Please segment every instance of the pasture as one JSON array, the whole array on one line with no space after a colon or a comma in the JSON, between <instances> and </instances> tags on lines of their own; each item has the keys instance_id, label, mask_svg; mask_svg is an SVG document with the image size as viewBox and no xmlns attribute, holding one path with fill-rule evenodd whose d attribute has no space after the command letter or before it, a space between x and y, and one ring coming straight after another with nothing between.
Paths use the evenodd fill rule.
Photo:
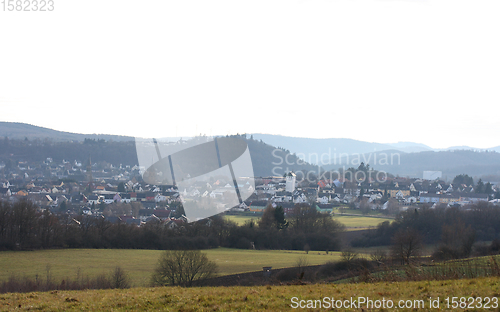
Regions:
<instances>
[{"instance_id":1,"label":"pasture","mask_svg":"<svg viewBox=\"0 0 500 312\"><path fill-rule=\"evenodd\" d=\"M350 210L343 214L337 212L333 216L334 220L336 220L345 225L347 231L366 229L372 227L376 227L380 223L387 221L391 222L395 219L386 217L379 213L377 214L361 215L359 210ZM248 213L242 213L240 214L226 214L222 216L226 219L234 222L239 226L243 225L253 219L256 225L260 219L261 215L255 216Z\"/></svg>"},{"instance_id":2,"label":"pasture","mask_svg":"<svg viewBox=\"0 0 500 312\"><path fill-rule=\"evenodd\" d=\"M253 221L257 224L260 219L261 216L241 215L224 215L224 218L231 221L236 223L239 226L241 226L250 221L251 220L255 220Z\"/></svg>"},{"instance_id":3,"label":"pasture","mask_svg":"<svg viewBox=\"0 0 500 312\"><path fill-rule=\"evenodd\" d=\"M61 280L69 277L74 279L77 275L93 277L103 273L112 272L116 266L120 266L130 277L134 286L147 286L152 272L162 252L161 250L96 249L58 249L54 250L20 251L0 251L0 281L7 280L11 275L33 277L37 276L44 279L48 276L56 280ZM299 257L305 257L310 265L324 264L329 261L339 260L340 252L329 252L328 256L325 252L311 251L307 254L303 251L267 250L251 250L218 248L202 251L207 254L209 259L215 261L219 268L219 275L226 275L261 270L265 266L270 266L274 268L293 267Z\"/></svg>"},{"instance_id":4,"label":"pasture","mask_svg":"<svg viewBox=\"0 0 500 312\"><path fill-rule=\"evenodd\" d=\"M372 227L376 227L380 223L387 221L391 222L394 220L389 218L375 217L364 216L358 215L360 216L340 215L337 214L333 216L333 219L338 221L346 226L346 230L357 230L366 229Z\"/></svg>"}]
</instances>

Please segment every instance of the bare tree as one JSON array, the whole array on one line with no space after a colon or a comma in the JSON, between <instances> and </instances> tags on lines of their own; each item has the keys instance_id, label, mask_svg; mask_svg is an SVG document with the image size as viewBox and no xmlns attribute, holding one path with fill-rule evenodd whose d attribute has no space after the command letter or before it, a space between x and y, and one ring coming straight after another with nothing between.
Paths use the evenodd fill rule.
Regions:
<instances>
[{"instance_id":1,"label":"bare tree","mask_svg":"<svg viewBox=\"0 0 500 312\"><path fill-rule=\"evenodd\" d=\"M382 249L377 249L370 255L370 259L376 263L377 263L377 266L379 266L387 261L387 253Z\"/></svg>"},{"instance_id":2,"label":"bare tree","mask_svg":"<svg viewBox=\"0 0 500 312\"><path fill-rule=\"evenodd\" d=\"M267 229L272 228L276 228L275 209L271 204L268 204L264 211L262 216L258 223L259 224L259 228L263 228Z\"/></svg>"},{"instance_id":3,"label":"bare tree","mask_svg":"<svg viewBox=\"0 0 500 312\"><path fill-rule=\"evenodd\" d=\"M307 254L308 254L311 248L310 248L309 244L306 243L304 246L304 250L306 253Z\"/></svg>"},{"instance_id":4,"label":"bare tree","mask_svg":"<svg viewBox=\"0 0 500 312\"><path fill-rule=\"evenodd\" d=\"M400 210L399 202L395 199L394 198L390 198L388 201L387 208L386 212L391 215L396 215Z\"/></svg>"},{"instance_id":5,"label":"bare tree","mask_svg":"<svg viewBox=\"0 0 500 312\"><path fill-rule=\"evenodd\" d=\"M369 201L368 203L368 198L362 198L360 201L359 205L360 211L361 209L362 214L369 214L371 210L371 207Z\"/></svg>"},{"instance_id":6,"label":"bare tree","mask_svg":"<svg viewBox=\"0 0 500 312\"><path fill-rule=\"evenodd\" d=\"M160 286L170 285L191 286L195 280L207 279L215 275L217 271L217 266L215 262L209 260L205 254L198 250L167 250L162 255L159 260L158 264L152 276L152 284Z\"/></svg>"},{"instance_id":7,"label":"bare tree","mask_svg":"<svg viewBox=\"0 0 500 312\"><path fill-rule=\"evenodd\" d=\"M130 281L128 276L125 272L121 267L117 266L112 274L111 273L110 280L113 288L123 289L126 288L130 288Z\"/></svg>"},{"instance_id":8,"label":"bare tree","mask_svg":"<svg viewBox=\"0 0 500 312\"><path fill-rule=\"evenodd\" d=\"M349 262L353 261L354 260L358 257L358 253L353 250L350 246L342 251L341 256L342 261Z\"/></svg>"},{"instance_id":9,"label":"bare tree","mask_svg":"<svg viewBox=\"0 0 500 312\"><path fill-rule=\"evenodd\" d=\"M468 257L472 251L472 247L475 241L475 230L470 225L466 227L463 221L459 220L454 223L449 225L446 224L442 226L441 243L433 255L434 257L444 259Z\"/></svg>"},{"instance_id":10,"label":"bare tree","mask_svg":"<svg viewBox=\"0 0 500 312\"><path fill-rule=\"evenodd\" d=\"M422 238L419 232L412 228L406 228L404 229L399 229L394 235L392 239L392 247L391 249L392 255L395 259L399 259L404 264L409 264L412 258L419 255L421 253L423 246L422 242Z\"/></svg>"},{"instance_id":11,"label":"bare tree","mask_svg":"<svg viewBox=\"0 0 500 312\"><path fill-rule=\"evenodd\" d=\"M295 265L298 270L298 275L299 279L302 279L304 275L306 267L310 265L310 264L306 256L301 256L296 260Z\"/></svg>"}]
</instances>

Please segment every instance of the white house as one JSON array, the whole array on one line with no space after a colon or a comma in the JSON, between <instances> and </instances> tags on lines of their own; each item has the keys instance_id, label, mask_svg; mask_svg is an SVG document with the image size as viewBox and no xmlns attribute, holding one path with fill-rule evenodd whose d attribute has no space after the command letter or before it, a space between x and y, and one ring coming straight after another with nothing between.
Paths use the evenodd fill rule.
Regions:
<instances>
[{"instance_id":1,"label":"white house","mask_svg":"<svg viewBox=\"0 0 500 312\"><path fill-rule=\"evenodd\" d=\"M129 193L122 193L121 195L120 193L121 201L121 202L130 203L132 201L131 194Z\"/></svg>"},{"instance_id":2,"label":"white house","mask_svg":"<svg viewBox=\"0 0 500 312\"><path fill-rule=\"evenodd\" d=\"M413 204L417 202L417 198L414 196L409 196L404 199L405 204Z\"/></svg>"},{"instance_id":3,"label":"white house","mask_svg":"<svg viewBox=\"0 0 500 312\"><path fill-rule=\"evenodd\" d=\"M299 194L295 196L294 195L294 199L293 202L296 203L305 203L307 202L307 198L305 194L303 193L301 193Z\"/></svg>"},{"instance_id":4,"label":"white house","mask_svg":"<svg viewBox=\"0 0 500 312\"><path fill-rule=\"evenodd\" d=\"M157 193L159 194L156 194L155 198L155 202L166 202L167 200L167 196L165 196L161 194Z\"/></svg>"},{"instance_id":5,"label":"white house","mask_svg":"<svg viewBox=\"0 0 500 312\"><path fill-rule=\"evenodd\" d=\"M404 199L405 196L401 190L400 190L395 194L395 198L399 200L400 200Z\"/></svg>"},{"instance_id":6,"label":"white house","mask_svg":"<svg viewBox=\"0 0 500 312\"><path fill-rule=\"evenodd\" d=\"M319 197L317 200L318 203L323 204L328 204L329 200L330 199L326 196L321 196L323 197Z\"/></svg>"}]
</instances>

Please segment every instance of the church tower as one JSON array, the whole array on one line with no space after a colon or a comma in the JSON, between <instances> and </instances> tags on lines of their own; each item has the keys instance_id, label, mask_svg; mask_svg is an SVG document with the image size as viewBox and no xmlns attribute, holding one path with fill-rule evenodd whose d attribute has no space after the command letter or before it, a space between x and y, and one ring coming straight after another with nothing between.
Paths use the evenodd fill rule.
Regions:
<instances>
[{"instance_id":1,"label":"church tower","mask_svg":"<svg viewBox=\"0 0 500 312\"><path fill-rule=\"evenodd\" d=\"M296 175L292 172L290 172L286 174L286 192L290 192L293 193L295 189L296 179Z\"/></svg>"}]
</instances>

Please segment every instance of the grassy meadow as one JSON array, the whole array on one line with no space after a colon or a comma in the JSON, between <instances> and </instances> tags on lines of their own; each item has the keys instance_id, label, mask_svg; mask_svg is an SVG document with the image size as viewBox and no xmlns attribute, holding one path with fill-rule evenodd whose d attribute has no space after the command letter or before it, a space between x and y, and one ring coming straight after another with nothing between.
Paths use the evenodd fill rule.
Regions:
<instances>
[{"instance_id":1,"label":"grassy meadow","mask_svg":"<svg viewBox=\"0 0 500 312\"><path fill-rule=\"evenodd\" d=\"M131 278L133 286L147 286L151 275L162 251L158 250L93 249L56 249L52 250L22 251L0 251L0 281L6 281L11 275L45 278L49 275L56 280L60 280L80 276L93 277L103 273L111 272L116 266L120 266ZM327 255L324 251L310 251L307 255L302 251L266 250L246 250L238 249L218 248L204 251L210 259L216 262L219 268L219 275L225 275L262 270L262 266L271 266L275 268L293 267L299 257L305 256L309 265L316 265L338 260L340 256L340 252L331 252ZM347 230L357 230L375 226L379 223L391 219L375 218L367 216L349 216L336 214L333 218L346 225ZM260 217L246 214L239 215L225 215L224 217L241 225L250 220L258 221ZM361 254L364 250L356 250Z\"/></svg>"},{"instance_id":2,"label":"grassy meadow","mask_svg":"<svg viewBox=\"0 0 500 312\"><path fill-rule=\"evenodd\" d=\"M466 303L473 303L471 311L497 311L500 292L500 278L488 278L467 279L447 281L392 282L348 284L328 284L280 286L232 287L214 287L186 288L174 287L138 288L119 290L58 291L29 293L9 293L0 295L0 311L25 310L64 311L149 311L153 310L166 311L274 311L291 310L292 298L297 297L294 302L302 299L305 306L309 300L322 300L326 297L343 300L357 299L361 297L375 301L380 300L391 301L394 305L403 304L416 306L420 304L420 308L410 309L397 309L397 306L384 311L406 310L411 311L463 311L467 309L457 309L452 307L452 297L464 298ZM336 309L338 311L378 311L383 309L371 309L365 305ZM429 298L434 299L434 307L430 307ZM315 309L307 310L321 310L318 304ZM329 308L322 305L323 310ZM482 308L477 308L481 304Z\"/></svg>"},{"instance_id":3,"label":"grassy meadow","mask_svg":"<svg viewBox=\"0 0 500 312\"><path fill-rule=\"evenodd\" d=\"M61 280L67 278L74 278L78 275L93 277L100 274L112 272L116 266L120 266L131 278L133 286L147 286L152 272L162 252L158 250L97 249L58 249L54 250L20 251L0 251L0 281L6 281L11 275L33 277L38 276L45 280L48 272L54 280ZM305 257L310 265L324 264L329 261L337 261L340 257L340 252L329 252L328 256L325 252L311 251L307 254L302 251L268 250L251 250L218 248L203 251L209 259L215 261L219 268L219 275L226 275L261 270L265 266L270 266L274 268L293 267L300 257Z\"/></svg>"},{"instance_id":4,"label":"grassy meadow","mask_svg":"<svg viewBox=\"0 0 500 312\"><path fill-rule=\"evenodd\" d=\"M371 227L376 227L380 223L387 221L391 222L394 219L377 217L361 216L335 215L334 215L333 218L346 226L346 230L356 230L367 229Z\"/></svg>"},{"instance_id":5,"label":"grassy meadow","mask_svg":"<svg viewBox=\"0 0 500 312\"><path fill-rule=\"evenodd\" d=\"M242 226L243 225L251 220L254 220L255 223L259 223L257 222L259 221L261 216L241 215L224 215L224 218L231 221L236 223L238 226Z\"/></svg>"},{"instance_id":6,"label":"grassy meadow","mask_svg":"<svg viewBox=\"0 0 500 312\"><path fill-rule=\"evenodd\" d=\"M371 214L366 215L362 215L359 210L345 210L343 215L338 209L334 211L333 218L346 226L346 230L350 231L357 230L367 229L371 227L376 227L380 223L387 221L392 222L394 219L383 215L379 212L374 212ZM225 214L223 217L226 219L234 222L240 226L252 220L257 223L261 216L259 215L254 215L247 213L243 213L239 214Z\"/></svg>"}]
</instances>

